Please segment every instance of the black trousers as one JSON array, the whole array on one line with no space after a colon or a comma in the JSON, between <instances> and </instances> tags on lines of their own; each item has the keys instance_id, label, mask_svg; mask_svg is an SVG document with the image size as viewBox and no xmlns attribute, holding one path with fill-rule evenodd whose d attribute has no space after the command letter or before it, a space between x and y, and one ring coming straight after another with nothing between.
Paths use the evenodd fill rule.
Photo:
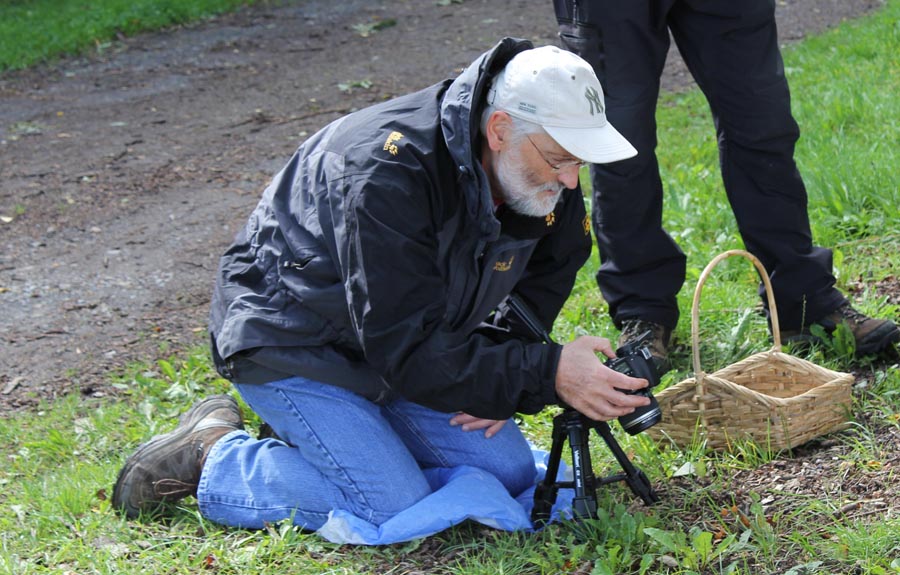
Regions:
<instances>
[{"instance_id":1,"label":"black trousers","mask_svg":"<svg viewBox=\"0 0 900 575\"><path fill-rule=\"evenodd\" d=\"M778 45L773 0L554 0L562 46L580 55L593 66L605 92L608 120L639 150L637 157L612 164L590 166L593 189L593 226L602 262L596 279L617 327L624 319L639 318L674 327L679 317L676 296L685 280L686 256L662 226L663 192L655 150L657 144L655 115L660 83L671 34L685 62L708 101L715 122L724 187L746 249L758 257L769 272L782 329L794 329L828 315L847 300L834 287L831 251L813 245L807 211L807 193L792 156L800 131L791 114L789 90Z\"/></svg>"}]
</instances>

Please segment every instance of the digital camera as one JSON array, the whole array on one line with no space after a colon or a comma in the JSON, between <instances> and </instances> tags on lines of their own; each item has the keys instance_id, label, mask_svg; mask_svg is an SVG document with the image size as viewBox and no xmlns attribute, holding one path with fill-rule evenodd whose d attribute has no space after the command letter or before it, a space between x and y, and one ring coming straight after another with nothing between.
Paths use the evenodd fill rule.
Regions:
<instances>
[{"instance_id":1,"label":"digital camera","mask_svg":"<svg viewBox=\"0 0 900 575\"><path fill-rule=\"evenodd\" d=\"M661 412L657 401L650 391L654 387L659 383L659 376L648 346L653 334L648 330L634 340L622 346L616 350L616 357L608 359L605 363L607 367L631 377L646 379L649 383L648 387L637 390L619 390L626 394L641 395L648 397L651 401L649 405L637 408L631 413L617 418L621 425L630 435L635 435L651 427L661 420Z\"/></svg>"}]
</instances>

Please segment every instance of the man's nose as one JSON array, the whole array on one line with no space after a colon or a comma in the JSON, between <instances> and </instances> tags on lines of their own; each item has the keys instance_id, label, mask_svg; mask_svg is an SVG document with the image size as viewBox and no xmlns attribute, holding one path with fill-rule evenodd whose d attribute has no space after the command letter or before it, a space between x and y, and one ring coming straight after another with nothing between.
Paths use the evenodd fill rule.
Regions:
<instances>
[{"instance_id":1,"label":"man's nose","mask_svg":"<svg viewBox=\"0 0 900 575\"><path fill-rule=\"evenodd\" d=\"M558 175L558 181L563 184L566 188L573 189L577 186L579 181L580 165L574 164L561 169Z\"/></svg>"}]
</instances>

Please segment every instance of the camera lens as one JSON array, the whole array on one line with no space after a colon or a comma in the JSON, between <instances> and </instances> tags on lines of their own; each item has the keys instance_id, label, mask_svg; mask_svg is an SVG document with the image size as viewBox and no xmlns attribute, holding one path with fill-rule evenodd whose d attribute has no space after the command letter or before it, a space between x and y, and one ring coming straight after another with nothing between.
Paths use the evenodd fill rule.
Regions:
<instances>
[{"instance_id":1,"label":"camera lens","mask_svg":"<svg viewBox=\"0 0 900 575\"><path fill-rule=\"evenodd\" d=\"M635 435L649 428L658 423L661 419L661 412L657 401L653 395L648 392L645 395L650 398L651 402L649 405L639 408L630 414L617 418L624 430L631 435Z\"/></svg>"}]
</instances>

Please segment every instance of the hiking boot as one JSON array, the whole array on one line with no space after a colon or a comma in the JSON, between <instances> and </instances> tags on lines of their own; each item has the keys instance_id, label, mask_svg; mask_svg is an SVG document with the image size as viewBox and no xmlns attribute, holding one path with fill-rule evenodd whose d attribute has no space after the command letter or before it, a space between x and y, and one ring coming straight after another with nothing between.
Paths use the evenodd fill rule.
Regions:
<instances>
[{"instance_id":1,"label":"hiking boot","mask_svg":"<svg viewBox=\"0 0 900 575\"><path fill-rule=\"evenodd\" d=\"M652 335L648 347L657 369L657 373L660 377L672 368L668 358L668 351L672 330L660 324L640 319L629 319L622 321L621 334L618 340L618 348L630 343L649 330Z\"/></svg>"},{"instance_id":2,"label":"hiking boot","mask_svg":"<svg viewBox=\"0 0 900 575\"><path fill-rule=\"evenodd\" d=\"M161 504L176 501L188 495L195 495L203 464L212 445L228 432L243 428L242 416L237 403L232 397L225 395L216 395L199 402L180 417L177 427L171 432L155 436L138 448L127 460L119 474L113 490L112 504L115 508L122 509L128 518L135 518L142 512L149 512L158 508Z\"/></svg>"},{"instance_id":3,"label":"hiking boot","mask_svg":"<svg viewBox=\"0 0 900 575\"><path fill-rule=\"evenodd\" d=\"M881 320L868 317L853 308L851 304L847 303L815 323L821 326L827 334L832 334L838 325L846 324L853 335L856 345L855 352L857 356L862 356L877 353L887 348L894 343L900 341L900 330L891 320ZM782 343L804 344L815 343L822 343L821 339L809 332L808 327L797 330L781 330L781 337Z\"/></svg>"}]
</instances>

